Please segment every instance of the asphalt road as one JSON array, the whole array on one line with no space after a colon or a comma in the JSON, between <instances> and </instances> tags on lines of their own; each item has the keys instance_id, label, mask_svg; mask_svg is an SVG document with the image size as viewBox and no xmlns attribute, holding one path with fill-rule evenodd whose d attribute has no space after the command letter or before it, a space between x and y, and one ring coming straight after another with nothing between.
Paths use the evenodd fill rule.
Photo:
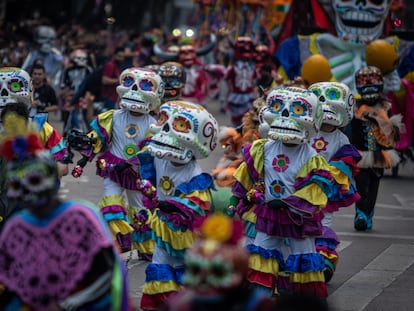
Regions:
<instances>
[{"instance_id":1,"label":"asphalt road","mask_svg":"<svg viewBox=\"0 0 414 311\"><path fill-rule=\"evenodd\" d=\"M405 311L414 310L414 165L411 161L400 166L398 178L391 177L391 172L387 171L386 176L382 179L374 219L374 229L368 232L357 232L353 228L354 207L343 209L334 216L333 227L342 241L339 247L339 262L337 270L328 287L329 294L328 303L331 311L355 311L360 310L375 311L382 310ZM97 204L102 194L101 181L95 174L95 166L90 162L81 178L76 179L69 175L63 178L60 194L63 199L79 198L86 199ZM138 306L145 277L146 262L138 261L134 253L127 253L122 255L127 262L130 292L133 301ZM202 167L206 172L211 171L217 163L222 154L221 149L217 148L208 159L199 161ZM227 116L219 111L218 103L208 102L207 109L215 115L220 125L229 125ZM50 122L61 130L61 123L57 115L51 115Z\"/></svg>"}]
</instances>

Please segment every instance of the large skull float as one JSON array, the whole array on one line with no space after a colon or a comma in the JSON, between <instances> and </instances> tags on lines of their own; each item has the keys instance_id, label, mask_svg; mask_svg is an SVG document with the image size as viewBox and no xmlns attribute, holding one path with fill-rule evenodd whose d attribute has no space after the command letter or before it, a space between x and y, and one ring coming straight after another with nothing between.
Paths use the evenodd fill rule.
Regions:
<instances>
[{"instance_id":1,"label":"large skull float","mask_svg":"<svg viewBox=\"0 0 414 311\"><path fill-rule=\"evenodd\" d=\"M338 127L344 127L353 119L354 101L355 103L354 97L347 85L337 82L321 82L312 84L309 88L317 97L322 106L323 112L323 123L329 124Z\"/></svg>"},{"instance_id":2,"label":"large skull float","mask_svg":"<svg viewBox=\"0 0 414 311\"><path fill-rule=\"evenodd\" d=\"M120 98L120 108L144 114L147 114L151 111L158 108L164 93L164 84L160 76L154 71L149 69L132 67L124 70L121 74L119 79L121 84L117 86L117 92Z\"/></svg>"},{"instance_id":3,"label":"large skull float","mask_svg":"<svg viewBox=\"0 0 414 311\"><path fill-rule=\"evenodd\" d=\"M266 100L266 105L259 111L259 122L260 120L259 130L262 135L274 140L279 140L289 144L300 144L307 143L312 136L314 136L321 126L323 116L322 107L315 94L308 90L291 87L274 89L268 96Z\"/></svg>"},{"instance_id":4,"label":"large skull float","mask_svg":"<svg viewBox=\"0 0 414 311\"><path fill-rule=\"evenodd\" d=\"M4 67L0 69L0 112L6 104L10 103L23 102L30 108L33 98L33 88L32 81L29 74L24 70L20 68L16 67Z\"/></svg>"},{"instance_id":5,"label":"large skull float","mask_svg":"<svg viewBox=\"0 0 414 311\"><path fill-rule=\"evenodd\" d=\"M194 158L199 159L206 158L215 148L217 144L218 128L218 124L216 120L203 106L190 102L177 100L178 101L170 101L160 106L158 116L158 122L152 125L150 129L154 134L147 150L156 157L177 163L186 164Z\"/></svg>"},{"instance_id":6,"label":"large skull float","mask_svg":"<svg viewBox=\"0 0 414 311\"><path fill-rule=\"evenodd\" d=\"M391 0L333 0L332 5L335 12L336 20L335 20L338 36L347 41L350 41L367 43L380 37L383 31L384 23L391 4Z\"/></svg>"}]
</instances>

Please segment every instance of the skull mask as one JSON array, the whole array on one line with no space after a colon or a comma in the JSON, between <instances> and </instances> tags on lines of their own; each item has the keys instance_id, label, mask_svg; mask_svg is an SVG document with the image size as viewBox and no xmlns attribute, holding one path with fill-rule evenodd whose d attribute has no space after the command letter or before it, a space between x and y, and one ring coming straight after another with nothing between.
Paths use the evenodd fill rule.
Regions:
<instances>
[{"instance_id":1,"label":"skull mask","mask_svg":"<svg viewBox=\"0 0 414 311\"><path fill-rule=\"evenodd\" d=\"M81 49L75 49L70 55L70 59L74 64L78 66L83 67L87 66L87 59L88 55L87 55L86 51L85 51Z\"/></svg>"},{"instance_id":2,"label":"skull mask","mask_svg":"<svg viewBox=\"0 0 414 311\"><path fill-rule=\"evenodd\" d=\"M181 46L178 51L178 59L179 61L183 66L188 68L189 67L193 66L195 62L197 56L196 51L193 45L183 45L185 46Z\"/></svg>"},{"instance_id":3,"label":"skull mask","mask_svg":"<svg viewBox=\"0 0 414 311\"><path fill-rule=\"evenodd\" d=\"M162 105L159 110L158 117L158 122L150 126L150 130L155 134L152 138L151 142L148 147L149 152L156 157L177 163L186 164L194 158L199 159L206 158L215 148L217 144L218 128L218 124L215 118L202 106L191 102L178 100L176 101L170 101Z\"/></svg>"},{"instance_id":4,"label":"skull mask","mask_svg":"<svg viewBox=\"0 0 414 311\"><path fill-rule=\"evenodd\" d=\"M355 74L355 82L357 90L359 94L365 102L369 102L371 103L375 102L379 98L382 93L384 87L384 83L382 74L381 70L376 67L372 66L367 66L369 67L364 67L359 69Z\"/></svg>"},{"instance_id":5,"label":"skull mask","mask_svg":"<svg viewBox=\"0 0 414 311\"><path fill-rule=\"evenodd\" d=\"M234 46L234 58L238 60L247 61L251 59L254 57L255 51L255 44L251 38L249 37L238 37Z\"/></svg>"},{"instance_id":6,"label":"skull mask","mask_svg":"<svg viewBox=\"0 0 414 311\"><path fill-rule=\"evenodd\" d=\"M390 7L391 0L333 0L332 4L336 17L336 29L338 36L344 39L358 43L367 43L380 37L383 31L384 23Z\"/></svg>"},{"instance_id":7,"label":"skull mask","mask_svg":"<svg viewBox=\"0 0 414 311\"><path fill-rule=\"evenodd\" d=\"M52 27L48 26L39 26L37 29L36 37L36 41L39 45L39 48L41 52L46 53L50 53L54 44L54 40L56 39L56 33L54 29Z\"/></svg>"},{"instance_id":8,"label":"skull mask","mask_svg":"<svg viewBox=\"0 0 414 311\"><path fill-rule=\"evenodd\" d=\"M281 140L285 143L294 144L302 144L307 143L312 136L316 134L321 125L323 116L322 107L315 94L308 90L291 87L274 89L268 96L266 100L266 105L260 110L259 115L260 125L259 130L263 135L267 135L270 139L277 140Z\"/></svg>"},{"instance_id":9,"label":"skull mask","mask_svg":"<svg viewBox=\"0 0 414 311\"><path fill-rule=\"evenodd\" d=\"M32 81L29 74L24 70L20 68L14 67L4 67L0 69L0 110L2 110L6 104L11 103L24 102L29 108L33 99L33 90Z\"/></svg>"},{"instance_id":10,"label":"skull mask","mask_svg":"<svg viewBox=\"0 0 414 311\"><path fill-rule=\"evenodd\" d=\"M186 73L183 68L181 64L176 62L166 62L161 64L158 71L161 77L165 84L165 88L164 99L166 101L176 99L180 96L180 90L184 87L186 79Z\"/></svg>"},{"instance_id":11,"label":"skull mask","mask_svg":"<svg viewBox=\"0 0 414 311\"><path fill-rule=\"evenodd\" d=\"M354 102L354 98L348 86L342 83L334 82L319 82L311 85L309 88L317 97L322 105L323 113L323 123L332 125L336 127L344 127L350 122L353 116Z\"/></svg>"},{"instance_id":12,"label":"skull mask","mask_svg":"<svg viewBox=\"0 0 414 311\"><path fill-rule=\"evenodd\" d=\"M153 110L158 108L161 102L161 99L164 93L164 84L160 76L152 70L132 67L133 68L128 68L123 71L120 76L120 84L117 88L117 92L120 98L120 108L139 113L146 114Z\"/></svg>"}]
</instances>

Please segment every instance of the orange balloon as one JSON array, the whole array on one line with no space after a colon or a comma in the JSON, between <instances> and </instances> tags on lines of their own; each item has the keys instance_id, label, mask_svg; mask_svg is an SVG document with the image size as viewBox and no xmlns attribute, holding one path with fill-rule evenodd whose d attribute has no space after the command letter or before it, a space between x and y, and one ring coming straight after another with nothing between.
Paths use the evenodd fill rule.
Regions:
<instances>
[{"instance_id":1,"label":"orange balloon","mask_svg":"<svg viewBox=\"0 0 414 311\"><path fill-rule=\"evenodd\" d=\"M328 59L322 55L318 54L314 54L306 59L302 66L301 73L302 78L306 85L310 85L314 83L322 82L326 82L331 80L332 76L331 68Z\"/></svg>"},{"instance_id":2,"label":"orange balloon","mask_svg":"<svg viewBox=\"0 0 414 311\"><path fill-rule=\"evenodd\" d=\"M381 70L384 75L394 70L398 65L399 61L399 57L395 49L392 44L387 41L382 39L377 39L379 40L375 40L368 44L365 55L366 59L367 66L373 66L377 67Z\"/></svg>"}]
</instances>

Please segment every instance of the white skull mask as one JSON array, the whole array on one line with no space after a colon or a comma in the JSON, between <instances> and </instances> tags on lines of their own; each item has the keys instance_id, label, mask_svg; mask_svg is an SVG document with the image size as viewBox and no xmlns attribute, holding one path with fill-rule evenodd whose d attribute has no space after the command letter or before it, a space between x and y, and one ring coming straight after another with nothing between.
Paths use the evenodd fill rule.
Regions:
<instances>
[{"instance_id":1,"label":"white skull mask","mask_svg":"<svg viewBox=\"0 0 414 311\"><path fill-rule=\"evenodd\" d=\"M54 29L52 27L48 26L39 26L37 29L36 40L39 45L39 48L41 52L45 53L49 53L52 49L54 42L56 38L56 33Z\"/></svg>"},{"instance_id":2,"label":"white skull mask","mask_svg":"<svg viewBox=\"0 0 414 311\"><path fill-rule=\"evenodd\" d=\"M308 142L311 137L315 135L321 125L323 113L322 112L322 106L319 102L315 94L308 90L290 87L278 88L274 90L267 96L266 105L259 111L259 119L260 123L259 130L262 134L273 140L280 140L285 143L294 144L303 144Z\"/></svg>"},{"instance_id":3,"label":"white skull mask","mask_svg":"<svg viewBox=\"0 0 414 311\"><path fill-rule=\"evenodd\" d=\"M217 144L218 130L218 124L216 120L203 106L187 101L178 100L164 103L159 110L157 123L151 125L150 129L154 134L148 148L149 152L154 156L177 163L186 164L194 158L199 159L206 158L215 148Z\"/></svg>"},{"instance_id":4,"label":"white skull mask","mask_svg":"<svg viewBox=\"0 0 414 311\"><path fill-rule=\"evenodd\" d=\"M10 103L23 102L30 108L33 98L33 88L32 81L29 74L24 70L20 68L14 67L4 67L0 69L0 110L2 110L6 104Z\"/></svg>"},{"instance_id":5,"label":"white skull mask","mask_svg":"<svg viewBox=\"0 0 414 311\"><path fill-rule=\"evenodd\" d=\"M390 7L391 0L333 0L332 3L336 18L335 16L336 29L338 36L344 39L358 43L366 43L379 38L383 31L384 23Z\"/></svg>"},{"instance_id":6,"label":"white skull mask","mask_svg":"<svg viewBox=\"0 0 414 311\"><path fill-rule=\"evenodd\" d=\"M164 93L164 84L160 76L155 71L148 69L131 67L133 68L128 68L123 71L120 76L120 85L116 87L120 100L120 108L144 114L147 114L151 111L158 108Z\"/></svg>"},{"instance_id":7,"label":"white skull mask","mask_svg":"<svg viewBox=\"0 0 414 311\"><path fill-rule=\"evenodd\" d=\"M323 123L329 124L338 127L344 127L353 119L354 103L354 97L347 85L337 82L322 82L318 83L315 83L309 86L309 90L315 94L322 105L323 113Z\"/></svg>"}]
</instances>

